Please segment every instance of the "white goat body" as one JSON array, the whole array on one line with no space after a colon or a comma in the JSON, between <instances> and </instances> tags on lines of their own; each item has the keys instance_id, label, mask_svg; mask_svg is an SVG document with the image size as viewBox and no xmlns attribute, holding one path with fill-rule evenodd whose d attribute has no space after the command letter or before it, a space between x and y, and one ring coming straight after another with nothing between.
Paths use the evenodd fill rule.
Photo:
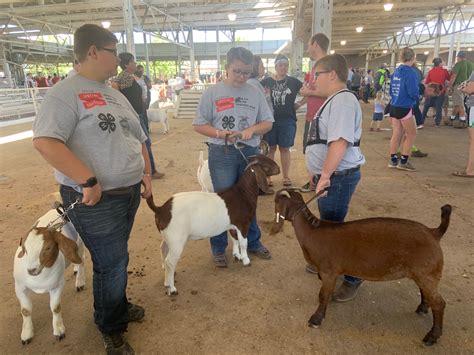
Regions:
<instances>
[{"instance_id":1,"label":"white goat body","mask_svg":"<svg viewBox=\"0 0 474 355\"><path fill-rule=\"evenodd\" d=\"M163 133L166 134L169 132L169 127L168 118L166 112L162 109L157 109L151 108L147 110L147 114L149 121L154 122L160 122L162 125L163 129Z\"/></svg>"},{"instance_id":2,"label":"white goat body","mask_svg":"<svg viewBox=\"0 0 474 355\"><path fill-rule=\"evenodd\" d=\"M30 292L50 294L50 306L53 316L53 334L60 341L65 335L65 329L61 313L61 297L64 286L64 271L70 263L69 259L75 262L76 278L75 286L77 291L82 291L85 284L85 275L83 262L84 246L73 225L69 222L58 232L45 232L48 224L59 216L57 211L53 209L38 219L35 225L29 232L26 237L22 238L21 243L15 254L13 271L15 282L15 291L21 306L21 312L23 319L21 338L23 345L28 343L33 339L32 306ZM48 236L50 244L56 243L58 249L56 259L48 259L48 254L53 246L47 245L45 251L45 236L41 233L52 233ZM52 264L46 266L42 264L45 258ZM67 259L63 253L64 249L67 256Z\"/></svg>"},{"instance_id":3,"label":"white goat body","mask_svg":"<svg viewBox=\"0 0 474 355\"><path fill-rule=\"evenodd\" d=\"M200 151L199 159L199 163L197 171L197 178L200 185L202 189L202 191L207 192L214 192L212 181L210 174L208 160L204 160L203 157L203 151Z\"/></svg>"}]
</instances>

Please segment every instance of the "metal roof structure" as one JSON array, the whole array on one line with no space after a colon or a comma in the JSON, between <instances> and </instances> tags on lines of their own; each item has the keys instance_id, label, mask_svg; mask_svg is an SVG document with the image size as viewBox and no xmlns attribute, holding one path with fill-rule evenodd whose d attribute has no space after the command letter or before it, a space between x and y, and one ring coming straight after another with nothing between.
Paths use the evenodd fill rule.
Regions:
<instances>
[{"instance_id":1,"label":"metal roof structure","mask_svg":"<svg viewBox=\"0 0 474 355\"><path fill-rule=\"evenodd\" d=\"M171 42L186 45L189 41L190 29L220 31L231 36L233 31L243 29L292 27L298 11L305 13L302 26L296 34L305 44L312 33L313 0L261 0L257 1L195 0L131 0L133 28L138 32L144 31ZM425 35L430 23L442 17L447 27L454 17L462 24L454 31L460 31L474 27L473 15L474 7L472 0L389 0L394 5L390 12L383 9L388 0L334 0L332 22L332 48L343 54L360 54L369 50L376 52L388 44L387 40L411 28L425 24ZM30 54L42 50L52 55L69 56L64 50L66 40L59 35L73 33L76 28L85 23L94 23L99 24L103 21L109 21L113 32L124 32L126 27L124 21L125 5L128 0L109 0L103 1L81 0L0 0L0 43L8 43L12 46L26 45ZM51 36L54 43L39 43L34 39L40 35ZM358 26L364 27L361 33L355 32ZM228 14L235 14L235 20L231 21ZM341 45L341 41L346 41L345 46Z\"/></svg>"}]
</instances>

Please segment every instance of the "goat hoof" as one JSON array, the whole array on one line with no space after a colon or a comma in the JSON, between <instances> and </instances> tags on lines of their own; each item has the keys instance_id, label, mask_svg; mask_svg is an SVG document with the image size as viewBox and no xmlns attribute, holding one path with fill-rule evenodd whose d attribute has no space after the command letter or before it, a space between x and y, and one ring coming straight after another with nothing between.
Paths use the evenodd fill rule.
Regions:
<instances>
[{"instance_id":1,"label":"goat hoof","mask_svg":"<svg viewBox=\"0 0 474 355\"><path fill-rule=\"evenodd\" d=\"M322 320L323 317L319 317L318 315L312 315L308 322L308 326L314 328L319 328L321 326Z\"/></svg>"},{"instance_id":2,"label":"goat hoof","mask_svg":"<svg viewBox=\"0 0 474 355\"><path fill-rule=\"evenodd\" d=\"M423 344L426 346L430 346L434 345L437 341L439 337L437 337L434 335L433 335L431 331L423 338Z\"/></svg>"},{"instance_id":3,"label":"goat hoof","mask_svg":"<svg viewBox=\"0 0 474 355\"><path fill-rule=\"evenodd\" d=\"M28 338L30 339L22 340L21 341L22 345L26 345L30 343L32 340L32 338Z\"/></svg>"},{"instance_id":4,"label":"goat hoof","mask_svg":"<svg viewBox=\"0 0 474 355\"><path fill-rule=\"evenodd\" d=\"M84 290L84 286L78 286L80 287L76 287L76 291L79 292L83 291Z\"/></svg>"},{"instance_id":5,"label":"goat hoof","mask_svg":"<svg viewBox=\"0 0 474 355\"><path fill-rule=\"evenodd\" d=\"M57 341L60 341L65 338L66 334L65 336L65 333L61 333L63 334L57 335L55 337Z\"/></svg>"},{"instance_id":6,"label":"goat hoof","mask_svg":"<svg viewBox=\"0 0 474 355\"><path fill-rule=\"evenodd\" d=\"M75 269L73 273L74 276L78 274L76 273L78 273Z\"/></svg>"},{"instance_id":7,"label":"goat hoof","mask_svg":"<svg viewBox=\"0 0 474 355\"><path fill-rule=\"evenodd\" d=\"M311 322L310 320L308 323L308 326L312 328L317 329L320 327L320 324L316 324Z\"/></svg>"},{"instance_id":8,"label":"goat hoof","mask_svg":"<svg viewBox=\"0 0 474 355\"><path fill-rule=\"evenodd\" d=\"M417 307L416 312L416 313L420 315L427 314L429 309L429 306L427 305L421 304Z\"/></svg>"}]
</instances>

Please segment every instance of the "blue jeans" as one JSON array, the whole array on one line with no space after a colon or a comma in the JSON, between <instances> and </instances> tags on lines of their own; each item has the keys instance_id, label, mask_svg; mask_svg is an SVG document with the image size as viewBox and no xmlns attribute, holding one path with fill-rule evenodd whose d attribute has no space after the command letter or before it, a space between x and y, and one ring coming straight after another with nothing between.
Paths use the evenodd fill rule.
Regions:
<instances>
[{"instance_id":1,"label":"blue jeans","mask_svg":"<svg viewBox=\"0 0 474 355\"><path fill-rule=\"evenodd\" d=\"M139 114L140 122L140 124L147 137L147 139L145 143L148 153L150 161L151 169L151 173L153 174L156 170L154 158L153 153L151 147L151 140L149 136L147 119L148 120L147 116L144 114Z\"/></svg>"},{"instance_id":2,"label":"blue jeans","mask_svg":"<svg viewBox=\"0 0 474 355\"><path fill-rule=\"evenodd\" d=\"M239 179L243 174L247 163L239 151L232 145L227 146L227 155L223 145L210 144L208 151L209 168L212 181L215 192L219 192L228 188L237 183ZM249 250L257 250L261 245L260 239L261 233L256 220L256 216L254 216L251 222L247 236ZM227 232L224 232L219 235L215 236L210 239L211 248L213 255L224 254L228 243ZM247 157L258 154L259 152L258 147L253 147L247 146L240 151Z\"/></svg>"},{"instance_id":3,"label":"blue jeans","mask_svg":"<svg viewBox=\"0 0 474 355\"><path fill-rule=\"evenodd\" d=\"M317 202L321 220L325 220L342 223L347 215L350 201L353 194L361 177L360 171L359 171L346 175L339 176L333 175L330 180L331 185L328 189L328 193L326 197L318 199ZM344 275L344 280L349 283L355 285L360 284L363 280L359 278L347 275Z\"/></svg>"},{"instance_id":4,"label":"blue jeans","mask_svg":"<svg viewBox=\"0 0 474 355\"><path fill-rule=\"evenodd\" d=\"M370 96L371 90L371 86L370 84L366 84L365 87L364 98L364 102L368 102Z\"/></svg>"},{"instance_id":5,"label":"blue jeans","mask_svg":"<svg viewBox=\"0 0 474 355\"><path fill-rule=\"evenodd\" d=\"M140 184L136 184L125 191L115 195L104 193L101 200L94 206L90 207L82 204L78 205L68 212L68 216L90 252L93 265L93 277L94 317L95 323L102 333L111 334L122 332L127 329L128 321L128 303L126 294L127 280L127 268L129 259L128 252L128 241L133 224L136 212L140 203ZM62 185L60 191L65 206L68 206L78 198L82 199L82 195L70 187Z\"/></svg>"},{"instance_id":6,"label":"blue jeans","mask_svg":"<svg viewBox=\"0 0 474 355\"><path fill-rule=\"evenodd\" d=\"M442 118L442 111L445 98L445 95L438 95L440 96L436 96L428 98L426 100L423 107L422 120L424 122L428 111L430 107L435 107L436 111L435 123L437 127L438 126L440 125Z\"/></svg>"}]
</instances>

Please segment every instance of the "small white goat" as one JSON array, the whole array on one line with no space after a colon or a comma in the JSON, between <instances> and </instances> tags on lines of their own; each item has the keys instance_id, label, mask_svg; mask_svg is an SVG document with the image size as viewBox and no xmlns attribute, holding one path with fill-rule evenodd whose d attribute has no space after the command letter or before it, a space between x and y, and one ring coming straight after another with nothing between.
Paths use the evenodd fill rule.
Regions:
<instances>
[{"instance_id":1,"label":"small white goat","mask_svg":"<svg viewBox=\"0 0 474 355\"><path fill-rule=\"evenodd\" d=\"M197 240L207 238L229 230L233 238L233 255L235 259L241 260L244 265L250 265L250 260L247 253L247 242L246 238L251 221L256 212L259 190L268 191L267 176L277 175L281 172L278 166L272 159L261 155L249 158L249 163L244 173L236 184L225 190L218 193L200 192L187 192L175 194L161 206L156 206L153 200L153 196L147 198L147 205L155 212L155 223L163 238L161 246L162 261L165 272L165 279L164 283L168 295L178 294L174 283L174 275L177 263L188 240Z\"/></svg>"},{"instance_id":2,"label":"small white goat","mask_svg":"<svg viewBox=\"0 0 474 355\"><path fill-rule=\"evenodd\" d=\"M65 336L65 328L61 313L61 297L65 282L64 275L65 268L72 262L76 264L75 269L77 270L75 287L77 291L82 291L85 284L84 266L83 265L84 245L71 222L62 227L61 232L55 231L45 227L60 215L53 208L37 220L35 224L25 237L21 238L20 245L15 254L14 265L15 292L20 303L23 322L21 336L22 344L27 344L33 339L32 306L30 292L50 294L50 307L53 317L53 334L57 340L62 340Z\"/></svg>"},{"instance_id":3,"label":"small white goat","mask_svg":"<svg viewBox=\"0 0 474 355\"><path fill-rule=\"evenodd\" d=\"M203 159L203 151L200 151L199 159L199 163L197 171L197 178L203 192L214 192L212 181L210 174L209 168L208 161Z\"/></svg>"},{"instance_id":4,"label":"small white goat","mask_svg":"<svg viewBox=\"0 0 474 355\"><path fill-rule=\"evenodd\" d=\"M167 114L163 109L155 109L151 108L147 110L147 114L149 121L154 122L160 122L162 125L163 129L163 133L166 134L169 132L169 125L168 121Z\"/></svg>"},{"instance_id":5,"label":"small white goat","mask_svg":"<svg viewBox=\"0 0 474 355\"><path fill-rule=\"evenodd\" d=\"M214 192L214 190L210 173L209 168L208 160L204 160L203 151L200 151L199 159L199 163L197 171L197 176L198 182L204 192ZM268 156L269 150L269 146L267 142L262 139L259 147L261 152L264 156Z\"/></svg>"}]
</instances>

